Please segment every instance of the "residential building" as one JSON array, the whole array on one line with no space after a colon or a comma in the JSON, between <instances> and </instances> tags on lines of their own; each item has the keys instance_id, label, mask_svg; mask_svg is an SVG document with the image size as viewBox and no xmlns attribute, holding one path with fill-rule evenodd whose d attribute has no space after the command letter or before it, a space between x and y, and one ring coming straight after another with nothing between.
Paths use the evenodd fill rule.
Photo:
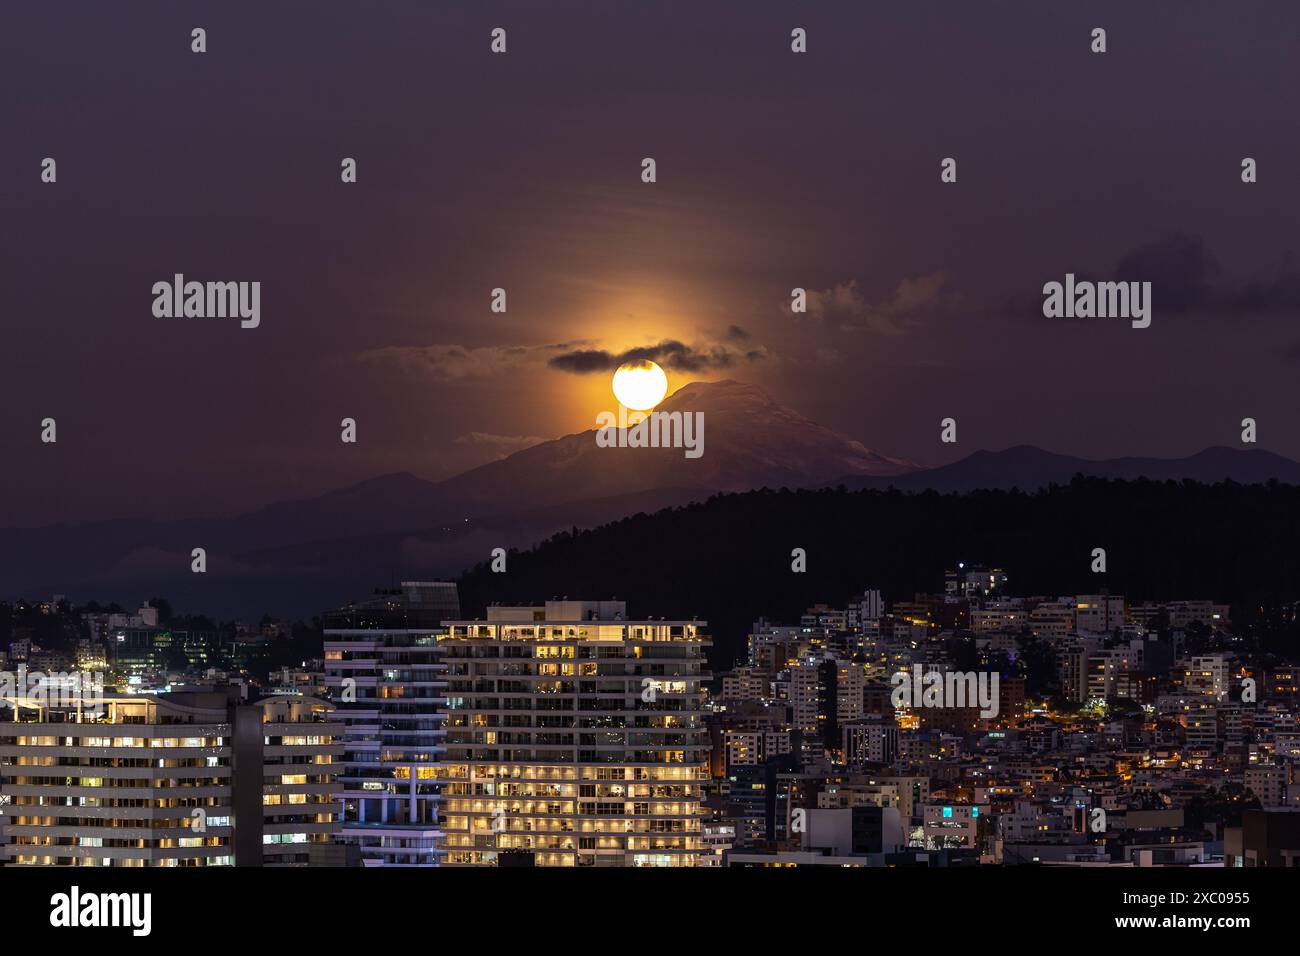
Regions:
<instances>
[{"instance_id":1,"label":"residential building","mask_svg":"<svg viewBox=\"0 0 1300 956\"><path fill-rule=\"evenodd\" d=\"M697 621L627 620L624 602L562 600L535 607L490 607L485 621L450 621L440 641L448 668L448 713L445 769L446 864L495 865L505 853L526 854L539 866L694 866L707 851L701 836L703 790L709 777L702 681L706 679L704 623Z\"/></svg>"},{"instance_id":2,"label":"residential building","mask_svg":"<svg viewBox=\"0 0 1300 956\"><path fill-rule=\"evenodd\" d=\"M103 697L94 709L73 702L50 705L27 698L0 698L0 826L6 839L0 850L7 865L134 866L290 865L307 863L311 846L329 843L339 828L340 806L334 799L336 760L342 752L330 702L310 697L275 697L243 705L233 687L171 694Z\"/></svg>"},{"instance_id":3,"label":"residential building","mask_svg":"<svg viewBox=\"0 0 1300 956\"><path fill-rule=\"evenodd\" d=\"M439 765L444 751L445 669L440 659L441 620L460 616L456 585L448 582L403 582L399 588L377 592L374 598L325 615L324 646L326 680L344 726L345 751L340 781L344 812L341 840L360 846L363 866L437 866L441 850Z\"/></svg>"}]
</instances>

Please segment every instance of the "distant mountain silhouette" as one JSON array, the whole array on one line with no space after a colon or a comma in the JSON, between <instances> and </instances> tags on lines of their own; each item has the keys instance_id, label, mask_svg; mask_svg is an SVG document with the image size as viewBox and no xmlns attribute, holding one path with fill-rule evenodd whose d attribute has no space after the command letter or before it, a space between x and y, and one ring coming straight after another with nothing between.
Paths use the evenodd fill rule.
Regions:
<instances>
[{"instance_id":1,"label":"distant mountain silhouette","mask_svg":"<svg viewBox=\"0 0 1300 956\"><path fill-rule=\"evenodd\" d=\"M1211 447L1189 457L1172 459L1129 457L1098 461L1057 454L1024 444L999 451L978 451L954 463L883 479L851 474L831 483L852 489L897 487L901 490L970 491L979 489L1030 490L1068 482L1076 475L1117 479L1188 480L1211 483L1229 479L1245 485L1273 480L1300 485L1300 463L1266 451Z\"/></svg>"},{"instance_id":2,"label":"distant mountain silhouette","mask_svg":"<svg viewBox=\"0 0 1300 956\"><path fill-rule=\"evenodd\" d=\"M915 464L875 452L780 405L757 386L730 381L689 384L669 397L658 410L704 413L704 456L688 460L681 449L598 448L594 429L547 441L437 483L406 473L387 474L313 498L279 502L232 518L186 521L113 521L87 525L0 530L0 595L33 597L57 593L129 602L133 595L167 594L175 604L220 613L252 614L268 608L307 614L364 592L396 575L452 575L497 547L525 546L561 528L594 525L635 513L706 498L712 493L770 486L814 486L845 475L891 476L911 471ZM189 573L190 552L195 546L208 550L208 574Z\"/></svg>"},{"instance_id":3,"label":"distant mountain silhouette","mask_svg":"<svg viewBox=\"0 0 1300 956\"><path fill-rule=\"evenodd\" d=\"M544 442L441 482L432 482L406 472L381 476L316 497L279 502L230 518L173 521L121 520L81 525L0 530L0 596L34 598L62 592L75 600L116 600L124 604L156 595L169 597L176 608L227 616L274 613L307 615L339 604L401 577L449 577L485 558L494 547L523 548L565 529L593 527L629 516L703 500L719 492L828 486L950 491L1041 487L1067 483L1077 473L1103 477L1258 482L1274 479L1300 485L1300 464L1267 452L1212 448L1186 459L1122 459L1093 462L1023 446L998 452L981 452L932 470L874 451L783 406L754 384L725 381L688 384L664 401L659 411L704 413L704 456L691 460L678 448L599 448L594 429ZM207 574L190 573L190 551L197 546L207 550Z\"/></svg>"},{"instance_id":4,"label":"distant mountain silhouette","mask_svg":"<svg viewBox=\"0 0 1300 956\"><path fill-rule=\"evenodd\" d=\"M704 417L704 455L688 460L680 448L601 448L596 445L594 429L536 445L442 482L438 492L459 503L500 509L507 501L532 508L672 486L742 491L757 487L808 486L846 475L889 476L913 470L916 464L875 452L782 406L756 385L729 381L691 383L668 397L656 411L666 412L702 412Z\"/></svg>"},{"instance_id":5,"label":"distant mountain silhouette","mask_svg":"<svg viewBox=\"0 0 1300 956\"><path fill-rule=\"evenodd\" d=\"M704 456L688 460L679 448L600 448L596 443L594 429L546 441L435 484L408 473L385 475L314 498L274 504L228 522L243 540L267 544L408 530L504 513L535 511L569 503L603 500L659 489L696 489L701 493L787 486L813 486L844 476L894 476L916 469L915 463L877 453L778 404L758 386L729 380L689 384L668 397L657 410L704 413Z\"/></svg>"}]
</instances>

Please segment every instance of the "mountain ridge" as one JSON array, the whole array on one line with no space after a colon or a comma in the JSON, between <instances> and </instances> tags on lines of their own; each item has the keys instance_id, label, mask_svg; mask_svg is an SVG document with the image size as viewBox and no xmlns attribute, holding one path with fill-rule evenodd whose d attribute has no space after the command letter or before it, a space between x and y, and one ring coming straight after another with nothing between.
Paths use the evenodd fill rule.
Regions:
<instances>
[{"instance_id":1,"label":"mountain ridge","mask_svg":"<svg viewBox=\"0 0 1300 956\"><path fill-rule=\"evenodd\" d=\"M1273 480L1300 485L1300 463L1263 449L1241 449L1214 445L1188 456L1173 458L1131 456L1109 459L1090 459L1054 453L1032 445L1018 445L997 451L982 449L949 464L919 470L885 480L851 475L826 483L825 487L843 486L850 489L894 487L906 491L962 492L980 490L1033 490L1053 484L1066 484L1076 475L1127 480L1189 480L1212 484L1225 479L1252 485Z\"/></svg>"},{"instance_id":2,"label":"mountain ridge","mask_svg":"<svg viewBox=\"0 0 1300 956\"><path fill-rule=\"evenodd\" d=\"M1265 451L1212 447L1182 459L1131 458L1091 461L1021 445L998 451L981 450L947 465L929 468L873 450L782 405L756 385L728 380L688 384L663 401L659 410L704 413L704 456L692 460L675 448L600 448L593 428L546 441L442 481L431 481L407 471L390 472L310 497L277 501L230 517L172 521L128 520L0 530L0 596L31 597L57 593L126 601L164 593L175 603L218 613L258 613L269 608L308 614L369 592L374 585L398 576L441 577L457 574L497 548L524 548L562 530L599 526L635 514L702 501L716 494L764 489L837 487L953 492L980 488L1031 489L1066 483L1077 473L1128 479L1149 471L1149 477L1256 483L1274 478L1300 486L1300 464ZM196 546L207 550L208 574L190 574L190 552Z\"/></svg>"}]
</instances>

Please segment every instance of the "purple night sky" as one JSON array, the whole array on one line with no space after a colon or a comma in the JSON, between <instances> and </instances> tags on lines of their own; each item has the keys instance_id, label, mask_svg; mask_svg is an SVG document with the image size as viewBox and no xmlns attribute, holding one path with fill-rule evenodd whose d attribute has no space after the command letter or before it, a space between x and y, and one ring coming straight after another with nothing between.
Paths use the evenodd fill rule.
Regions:
<instances>
[{"instance_id":1,"label":"purple night sky","mask_svg":"<svg viewBox=\"0 0 1300 956\"><path fill-rule=\"evenodd\" d=\"M1180 455L1237 441L1243 416L1259 420L1260 447L1299 459L1300 269L1295 260L1300 204L1300 6L1293 2L1068 5L1025 2L472 3L137 2L10 4L0 30L0 254L5 332L0 393L0 526L225 514L403 469L437 480L543 439L587 429L610 402L608 378L572 353L623 351L670 341L669 386L722 377L757 383L783 403L878 450L931 465L1022 442L1081 456ZM1125 320L1045 320L1040 288L1068 272L1153 282L1153 326L1134 331ZM150 286L178 272L197 280L261 281L261 327L245 330L235 320L154 318ZM960 419L961 445L939 444L939 420ZM794 286L814 291L808 316L787 309ZM790 29L808 29L809 54L790 54ZM359 444L340 444L339 420L358 420ZM490 54L489 32L508 29L508 55ZM358 183L340 183L341 158L358 159ZM58 420L58 445L40 443L42 418ZM491 288L508 289L509 312L489 311ZM1094 26L1108 29L1108 53L1089 53ZM208 53L189 52L194 26L208 30ZM958 160L958 183L941 184L938 164ZM656 158L658 183L641 184L640 161ZM45 156L58 160L57 184L39 181ZM1239 165L1257 159L1260 181L1243 185Z\"/></svg>"}]
</instances>

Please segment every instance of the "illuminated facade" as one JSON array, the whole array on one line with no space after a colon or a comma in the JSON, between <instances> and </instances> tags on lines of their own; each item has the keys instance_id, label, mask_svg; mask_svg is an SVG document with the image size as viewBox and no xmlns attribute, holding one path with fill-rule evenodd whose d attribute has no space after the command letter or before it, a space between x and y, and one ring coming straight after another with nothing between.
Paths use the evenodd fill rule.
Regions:
<instances>
[{"instance_id":1,"label":"illuminated facade","mask_svg":"<svg viewBox=\"0 0 1300 956\"><path fill-rule=\"evenodd\" d=\"M709 745L702 713L702 683L707 677L700 621L626 621L624 603L550 601L543 607L489 607L487 621L451 621L440 641L448 671L444 812L446 865L629 866L705 866L701 803L706 780Z\"/></svg>"},{"instance_id":2,"label":"illuminated facade","mask_svg":"<svg viewBox=\"0 0 1300 956\"><path fill-rule=\"evenodd\" d=\"M341 841L359 846L363 866L437 866L441 851L439 763L443 754L444 667L440 661L440 620L460 615L455 583L403 582L400 588L378 593L374 599L325 616L324 643L326 682L346 729L341 781L344 816Z\"/></svg>"},{"instance_id":3,"label":"illuminated facade","mask_svg":"<svg viewBox=\"0 0 1300 956\"><path fill-rule=\"evenodd\" d=\"M339 827L339 805L334 802L334 761L342 749L335 739L342 726L331 721L332 705L309 697L273 698L242 705L229 689L213 691L103 698L97 713L69 704L55 706L25 698L0 699L0 822L6 842L0 849L5 865L126 866L290 865L307 863L312 844L329 844Z\"/></svg>"},{"instance_id":4,"label":"illuminated facade","mask_svg":"<svg viewBox=\"0 0 1300 956\"><path fill-rule=\"evenodd\" d=\"M335 775L343 752L341 723L336 722L332 703L308 696L278 696L261 699L255 706L261 710L262 844L263 866L307 865L312 844L329 844L338 835L343 808L337 797Z\"/></svg>"}]
</instances>

